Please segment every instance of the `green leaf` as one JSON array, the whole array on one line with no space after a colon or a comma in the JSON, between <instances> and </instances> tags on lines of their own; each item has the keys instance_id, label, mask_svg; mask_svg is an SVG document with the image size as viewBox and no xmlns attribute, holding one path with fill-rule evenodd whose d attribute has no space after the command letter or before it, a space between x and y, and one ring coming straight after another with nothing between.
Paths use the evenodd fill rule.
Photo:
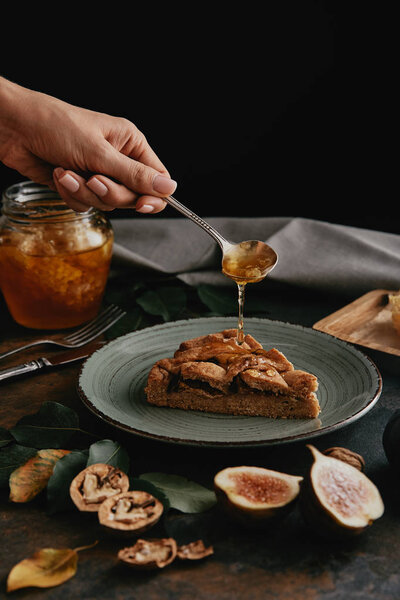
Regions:
<instances>
[{"instance_id":1,"label":"green leaf","mask_svg":"<svg viewBox=\"0 0 400 600\"><path fill-rule=\"evenodd\" d=\"M0 427L0 448L8 445L15 440L8 430L2 427Z\"/></svg>"},{"instance_id":2,"label":"green leaf","mask_svg":"<svg viewBox=\"0 0 400 600\"><path fill-rule=\"evenodd\" d=\"M197 292L200 299L214 314L223 315L231 315L238 313L238 297L237 290L233 287L228 287L214 286L206 284L202 284L197 287ZM246 314L264 314L268 312L265 300L262 296L257 295L252 287L246 287L245 296L245 302L244 309Z\"/></svg>"},{"instance_id":3,"label":"green leaf","mask_svg":"<svg viewBox=\"0 0 400 600\"><path fill-rule=\"evenodd\" d=\"M145 314L143 310L138 306L134 306L127 314L118 321L108 330L104 334L107 339L110 340L120 336L145 327L149 324Z\"/></svg>"},{"instance_id":4,"label":"green leaf","mask_svg":"<svg viewBox=\"0 0 400 600\"><path fill-rule=\"evenodd\" d=\"M208 511L207 513L189 514L176 513L172 514L164 522L164 528L166 536L174 538L178 545L184 545L196 540L202 539L206 546L212 544L215 539L215 533L221 527L220 518L220 513L217 511Z\"/></svg>"},{"instance_id":5,"label":"green leaf","mask_svg":"<svg viewBox=\"0 0 400 600\"><path fill-rule=\"evenodd\" d=\"M238 309L237 291L233 288L219 287L206 284L202 284L197 287L197 292L200 299L212 312L221 315L229 315L237 313Z\"/></svg>"},{"instance_id":6,"label":"green leaf","mask_svg":"<svg viewBox=\"0 0 400 600\"><path fill-rule=\"evenodd\" d=\"M245 304L244 309L247 314L260 314L265 315L270 313L265 298L261 295L256 294L254 288L250 287L246 292Z\"/></svg>"},{"instance_id":7,"label":"green leaf","mask_svg":"<svg viewBox=\"0 0 400 600\"><path fill-rule=\"evenodd\" d=\"M62 458L56 463L52 474L47 485L47 510L48 514L53 514L61 511L65 511L73 508L73 503L70 496L69 489L72 481L76 475L86 468L88 457L88 450L76 451L74 450Z\"/></svg>"},{"instance_id":8,"label":"green leaf","mask_svg":"<svg viewBox=\"0 0 400 600\"><path fill-rule=\"evenodd\" d=\"M124 278L113 280L109 280L105 294L105 300L111 304L115 304L127 310L130 310L135 301L135 298L137 294L145 289L144 282L136 281L130 284L125 274Z\"/></svg>"},{"instance_id":9,"label":"green leaf","mask_svg":"<svg viewBox=\"0 0 400 600\"><path fill-rule=\"evenodd\" d=\"M139 479L144 479L151 482L154 486L160 489L168 497L171 507L186 513L196 513L206 511L216 504L216 497L214 492L197 483L180 476L161 473L146 473L141 475Z\"/></svg>"},{"instance_id":10,"label":"green leaf","mask_svg":"<svg viewBox=\"0 0 400 600\"><path fill-rule=\"evenodd\" d=\"M125 449L118 443L107 439L96 442L89 447L89 454L86 467L87 466L98 463L102 463L111 465L120 469L125 473L128 474L129 470L129 462L130 464L129 456Z\"/></svg>"},{"instance_id":11,"label":"green leaf","mask_svg":"<svg viewBox=\"0 0 400 600\"><path fill-rule=\"evenodd\" d=\"M9 488L9 478L12 472L24 464L31 458L36 455L36 449L22 446L15 443L0 449L0 488Z\"/></svg>"},{"instance_id":12,"label":"green leaf","mask_svg":"<svg viewBox=\"0 0 400 600\"><path fill-rule=\"evenodd\" d=\"M40 408L38 412L33 414L22 417L15 426L10 431L15 440L19 443L23 445L40 449L53 448L64 448L67 443L75 432L79 430L79 420L77 414L70 408L55 402L45 401Z\"/></svg>"},{"instance_id":13,"label":"green leaf","mask_svg":"<svg viewBox=\"0 0 400 600\"><path fill-rule=\"evenodd\" d=\"M163 302L167 305L169 309L170 319L174 319L182 313L186 306L187 300L187 296L185 288L179 287L166 286L160 288L158 292Z\"/></svg>"},{"instance_id":14,"label":"green leaf","mask_svg":"<svg viewBox=\"0 0 400 600\"><path fill-rule=\"evenodd\" d=\"M138 297L136 301L143 309L143 310L152 315L161 316L165 322L172 320L178 316L183 310L185 308L187 299L186 292L183 288L179 287L165 286L156 290L147 290Z\"/></svg>"},{"instance_id":15,"label":"green leaf","mask_svg":"<svg viewBox=\"0 0 400 600\"><path fill-rule=\"evenodd\" d=\"M169 321L169 314L168 307L164 303L160 297L154 290L148 290L137 298L137 303L149 314L163 317L164 321Z\"/></svg>"},{"instance_id":16,"label":"green leaf","mask_svg":"<svg viewBox=\"0 0 400 600\"><path fill-rule=\"evenodd\" d=\"M150 482L145 479L137 478L130 477L130 485L129 489L134 491L137 490L144 491L149 493L162 502L164 509L164 514L168 511L170 507L170 503L168 498L165 493Z\"/></svg>"}]
</instances>

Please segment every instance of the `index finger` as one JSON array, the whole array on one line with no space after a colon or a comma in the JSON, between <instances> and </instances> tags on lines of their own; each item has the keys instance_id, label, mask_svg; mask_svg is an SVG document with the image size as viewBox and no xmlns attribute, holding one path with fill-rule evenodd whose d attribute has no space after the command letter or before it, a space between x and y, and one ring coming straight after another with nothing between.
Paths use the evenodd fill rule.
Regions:
<instances>
[{"instance_id":1,"label":"index finger","mask_svg":"<svg viewBox=\"0 0 400 600\"><path fill-rule=\"evenodd\" d=\"M143 163L144 164L155 169L161 173L170 176L168 170L148 143L144 135L140 133L141 137L140 141L134 148L128 156Z\"/></svg>"},{"instance_id":2,"label":"index finger","mask_svg":"<svg viewBox=\"0 0 400 600\"><path fill-rule=\"evenodd\" d=\"M118 151L113 146L109 145L107 152L103 152L104 167L96 172L102 172L105 176L109 176L139 195L147 195L161 197L168 196L174 192L177 184L169 175L165 168L162 173L157 169L133 157L132 155L138 156L143 153L135 153L131 152L131 156Z\"/></svg>"}]
</instances>

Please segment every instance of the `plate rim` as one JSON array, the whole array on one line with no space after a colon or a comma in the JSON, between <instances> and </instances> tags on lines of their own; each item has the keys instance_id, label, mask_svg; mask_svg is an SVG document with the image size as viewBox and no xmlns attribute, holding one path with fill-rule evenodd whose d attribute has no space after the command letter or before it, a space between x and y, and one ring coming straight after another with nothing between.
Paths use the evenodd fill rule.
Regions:
<instances>
[{"instance_id":1,"label":"plate rim","mask_svg":"<svg viewBox=\"0 0 400 600\"><path fill-rule=\"evenodd\" d=\"M165 436L143 431L122 423L106 415L101 411L89 400L80 383L83 372L87 364L95 354L125 338L129 337L136 333L177 325L216 320L233 320L233 317L213 316L177 320L153 325L121 335L107 342L85 359L81 365L78 373L76 389L79 397L83 404L94 414L103 421L125 432L155 441L172 444L201 447L228 448L274 446L322 436L349 425L360 419L373 408L381 396L383 385L383 378L377 366L373 360L353 344L326 332L302 325L281 320L258 317L248 317L245 322L266 322L278 325L283 325L310 332L320 337L324 337L334 341L340 346L348 347L354 354L359 355L361 359L369 363L376 377L376 386L371 398L365 406L348 417L321 429L268 440L228 441L213 441L182 439L177 437Z\"/></svg>"}]
</instances>

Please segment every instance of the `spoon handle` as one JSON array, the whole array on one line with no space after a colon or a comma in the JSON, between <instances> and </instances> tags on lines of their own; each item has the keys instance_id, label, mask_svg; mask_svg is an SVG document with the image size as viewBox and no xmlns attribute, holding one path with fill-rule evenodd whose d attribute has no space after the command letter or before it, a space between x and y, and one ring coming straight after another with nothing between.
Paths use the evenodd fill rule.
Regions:
<instances>
[{"instance_id":1,"label":"spoon handle","mask_svg":"<svg viewBox=\"0 0 400 600\"><path fill-rule=\"evenodd\" d=\"M187 217L194 222L210 235L215 240L216 240L222 249L223 250L232 244L224 238L209 224L200 217L178 201L171 196L167 197L163 198L167 203Z\"/></svg>"}]
</instances>

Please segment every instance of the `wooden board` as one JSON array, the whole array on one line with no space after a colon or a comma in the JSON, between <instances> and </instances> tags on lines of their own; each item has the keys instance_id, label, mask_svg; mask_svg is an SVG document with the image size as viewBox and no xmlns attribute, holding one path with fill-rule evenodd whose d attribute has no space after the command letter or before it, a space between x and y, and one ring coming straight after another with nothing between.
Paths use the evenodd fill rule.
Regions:
<instances>
[{"instance_id":1,"label":"wooden board","mask_svg":"<svg viewBox=\"0 0 400 600\"><path fill-rule=\"evenodd\" d=\"M313 328L352 343L400 357L400 334L396 332L392 323L391 310L388 304L388 295L395 292L388 290L377 289L367 293L344 307L315 323Z\"/></svg>"}]
</instances>

